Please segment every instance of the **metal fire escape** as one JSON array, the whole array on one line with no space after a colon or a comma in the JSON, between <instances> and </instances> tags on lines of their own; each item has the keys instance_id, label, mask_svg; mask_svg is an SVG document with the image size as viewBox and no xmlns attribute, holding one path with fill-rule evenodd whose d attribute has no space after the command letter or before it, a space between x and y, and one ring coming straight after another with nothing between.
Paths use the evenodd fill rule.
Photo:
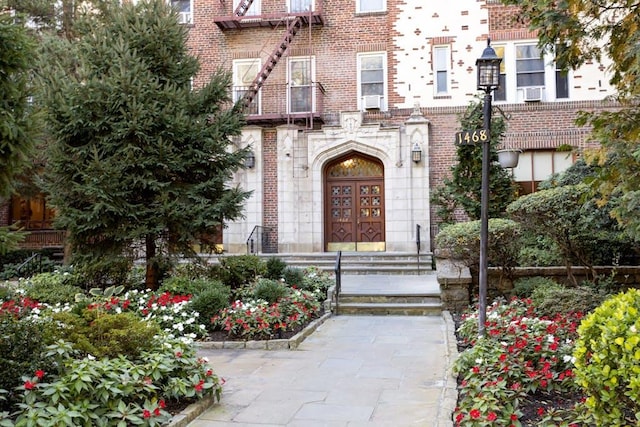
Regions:
<instances>
[{"instance_id":1,"label":"metal fire escape","mask_svg":"<svg viewBox=\"0 0 640 427\"><path fill-rule=\"evenodd\" d=\"M277 31L284 30L279 40L269 55L259 71L238 102L243 109L248 109L257 96L269 76L279 62L284 56L296 36L304 26L309 26L309 45L308 52L311 53L311 25L324 25L321 10L312 10L314 6L310 6L307 10L295 12L285 12L254 15L246 15L255 0L241 0L231 15L215 17L214 21L221 30L236 30L244 28L267 27ZM321 85L317 82L317 86L323 90Z\"/></svg>"}]
</instances>

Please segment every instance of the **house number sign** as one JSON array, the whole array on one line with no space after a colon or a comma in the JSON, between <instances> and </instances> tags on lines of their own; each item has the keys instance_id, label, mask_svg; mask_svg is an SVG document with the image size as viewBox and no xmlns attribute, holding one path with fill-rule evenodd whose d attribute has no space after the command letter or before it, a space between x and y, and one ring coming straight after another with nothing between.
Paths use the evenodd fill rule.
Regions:
<instances>
[{"instance_id":1,"label":"house number sign","mask_svg":"<svg viewBox=\"0 0 640 427\"><path fill-rule=\"evenodd\" d=\"M472 145L481 142L486 142L490 140L490 132L486 129L478 129L480 130L464 131L455 133L455 143L458 145Z\"/></svg>"}]
</instances>

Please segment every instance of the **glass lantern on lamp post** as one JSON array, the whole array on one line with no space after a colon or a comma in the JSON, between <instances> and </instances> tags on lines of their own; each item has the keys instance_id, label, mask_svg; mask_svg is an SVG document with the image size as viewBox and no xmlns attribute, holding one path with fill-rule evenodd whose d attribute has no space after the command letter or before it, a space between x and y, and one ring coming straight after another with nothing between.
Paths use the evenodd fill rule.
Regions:
<instances>
[{"instance_id":1,"label":"glass lantern on lamp post","mask_svg":"<svg viewBox=\"0 0 640 427\"><path fill-rule=\"evenodd\" d=\"M489 136L483 143L482 160L481 193L481 219L479 273L479 303L478 336L485 336L487 286L488 264L488 215L490 158L491 130L492 98L492 91L499 87L501 58L497 56L495 51L490 45L490 39L487 39L487 46L484 50L481 57L476 60L477 72L477 88L485 92L483 107L483 127Z\"/></svg>"}]
</instances>

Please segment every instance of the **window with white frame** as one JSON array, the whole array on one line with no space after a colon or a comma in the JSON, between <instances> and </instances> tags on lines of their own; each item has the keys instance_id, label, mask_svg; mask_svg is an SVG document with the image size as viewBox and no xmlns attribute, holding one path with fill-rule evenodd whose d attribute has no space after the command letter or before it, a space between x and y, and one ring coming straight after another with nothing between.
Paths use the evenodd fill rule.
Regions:
<instances>
[{"instance_id":1,"label":"window with white frame","mask_svg":"<svg viewBox=\"0 0 640 427\"><path fill-rule=\"evenodd\" d=\"M441 95L449 93L449 67L450 61L449 46L436 46L433 50L433 69L435 80L435 89L436 95Z\"/></svg>"},{"instance_id":2,"label":"window with white frame","mask_svg":"<svg viewBox=\"0 0 640 427\"><path fill-rule=\"evenodd\" d=\"M377 109L384 110L386 106L385 99L386 87L386 53L369 53L358 55L358 93L360 101L360 108L365 110L368 109Z\"/></svg>"},{"instance_id":3,"label":"window with white frame","mask_svg":"<svg viewBox=\"0 0 640 427\"><path fill-rule=\"evenodd\" d=\"M543 86L545 85L545 66L541 50L534 44L529 44L525 45L516 45L516 83L518 88L526 87Z\"/></svg>"},{"instance_id":4,"label":"window with white frame","mask_svg":"<svg viewBox=\"0 0 640 427\"><path fill-rule=\"evenodd\" d=\"M533 151L527 151L520 154L517 168L513 168L513 177L520 190L520 194L528 194L537 191L539 183L549 178L554 174L562 172L569 168L575 161L574 154L570 151L537 150Z\"/></svg>"},{"instance_id":5,"label":"window with white frame","mask_svg":"<svg viewBox=\"0 0 640 427\"><path fill-rule=\"evenodd\" d=\"M309 112L313 111L313 62L311 57L300 57L298 58L289 58L289 112L294 113L305 112Z\"/></svg>"},{"instance_id":6,"label":"window with white frame","mask_svg":"<svg viewBox=\"0 0 640 427\"><path fill-rule=\"evenodd\" d=\"M236 102L244 97L250 89L252 83L260 70L260 59L243 59L241 60L234 60L233 65L233 101ZM260 110L259 93L252 101L246 110L247 114L259 114Z\"/></svg>"},{"instance_id":7,"label":"window with white frame","mask_svg":"<svg viewBox=\"0 0 640 427\"><path fill-rule=\"evenodd\" d=\"M292 13L314 11L314 0L289 0L289 11Z\"/></svg>"},{"instance_id":8,"label":"window with white frame","mask_svg":"<svg viewBox=\"0 0 640 427\"><path fill-rule=\"evenodd\" d=\"M356 0L356 13L373 12L381 12L386 10L386 0Z\"/></svg>"},{"instance_id":9,"label":"window with white frame","mask_svg":"<svg viewBox=\"0 0 640 427\"><path fill-rule=\"evenodd\" d=\"M506 101L507 87L507 80L506 75L507 65L507 61L505 57L505 46L494 46L494 49L498 57L502 58L500 65L499 87L493 91L493 99L496 101Z\"/></svg>"},{"instance_id":10,"label":"window with white frame","mask_svg":"<svg viewBox=\"0 0 640 427\"><path fill-rule=\"evenodd\" d=\"M191 0L171 0L171 4L174 9L178 12L178 19L179 23L184 24L193 24L193 9Z\"/></svg>"},{"instance_id":11,"label":"window with white frame","mask_svg":"<svg viewBox=\"0 0 640 427\"><path fill-rule=\"evenodd\" d=\"M569 98L569 86L568 71L560 69L556 66L555 75L555 79L556 99L564 99Z\"/></svg>"},{"instance_id":12,"label":"window with white frame","mask_svg":"<svg viewBox=\"0 0 640 427\"><path fill-rule=\"evenodd\" d=\"M245 12L244 16L251 16L260 15L261 13L261 0L253 0L253 1L246 12ZM234 11L235 11L240 3L240 2L244 2L244 0L234 0L233 3L233 7Z\"/></svg>"}]
</instances>

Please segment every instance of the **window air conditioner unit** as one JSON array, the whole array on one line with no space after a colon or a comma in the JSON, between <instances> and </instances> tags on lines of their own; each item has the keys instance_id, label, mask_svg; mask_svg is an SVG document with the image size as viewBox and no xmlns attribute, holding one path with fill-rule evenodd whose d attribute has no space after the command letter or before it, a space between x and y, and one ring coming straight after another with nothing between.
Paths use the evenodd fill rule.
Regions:
<instances>
[{"instance_id":1,"label":"window air conditioner unit","mask_svg":"<svg viewBox=\"0 0 640 427\"><path fill-rule=\"evenodd\" d=\"M383 97L378 95L366 95L368 96L363 96L362 99L363 109L367 110L372 109L381 109L382 107L382 101Z\"/></svg>"},{"instance_id":2,"label":"window air conditioner unit","mask_svg":"<svg viewBox=\"0 0 640 427\"><path fill-rule=\"evenodd\" d=\"M527 102L537 102L542 101L542 97L544 89L544 87L525 87L524 90L524 101Z\"/></svg>"},{"instance_id":3,"label":"window air conditioner unit","mask_svg":"<svg viewBox=\"0 0 640 427\"><path fill-rule=\"evenodd\" d=\"M180 12L179 15L178 20L179 24L191 24L192 18L192 16L190 12Z\"/></svg>"}]
</instances>

